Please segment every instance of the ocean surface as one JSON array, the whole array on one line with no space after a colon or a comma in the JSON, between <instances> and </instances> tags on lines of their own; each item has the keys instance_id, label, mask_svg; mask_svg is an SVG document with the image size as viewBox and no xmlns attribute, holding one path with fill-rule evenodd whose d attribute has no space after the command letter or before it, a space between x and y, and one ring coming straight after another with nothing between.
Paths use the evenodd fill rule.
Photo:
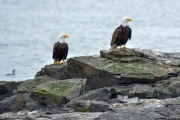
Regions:
<instances>
[{"instance_id":1,"label":"ocean surface","mask_svg":"<svg viewBox=\"0 0 180 120\"><path fill-rule=\"evenodd\" d=\"M110 43L113 31L117 27L121 24L121 19L126 16L130 17L133 21L128 24L132 29L132 37L131 41L127 43L127 47L132 48L150 49L155 51L172 52L180 52L180 0L105 0L32 0L0 0L0 80L11 81L19 81L34 78L36 72L46 65L53 63L52 52L53 44L58 41L58 37L60 33L64 33L68 34L70 38L65 40L69 45L69 52L68 57L92 55L99 55L100 50L106 50L110 48ZM11 73L12 69L16 69L16 76L6 76L7 73Z\"/></svg>"}]
</instances>

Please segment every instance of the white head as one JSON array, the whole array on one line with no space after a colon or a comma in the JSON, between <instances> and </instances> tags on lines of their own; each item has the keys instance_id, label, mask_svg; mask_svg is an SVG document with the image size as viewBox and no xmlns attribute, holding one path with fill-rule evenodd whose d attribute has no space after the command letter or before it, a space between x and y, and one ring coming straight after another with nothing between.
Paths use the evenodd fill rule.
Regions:
<instances>
[{"instance_id":1,"label":"white head","mask_svg":"<svg viewBox=\"0 0 180 120\"><path fill-rule=\"evenodd\" d=\"M66 34L60 34L59 37L59 42L61 43L65 43L65 38L69 38L70 37Z\"/></svg>"},{"instance_id":2,"label":"white head","mask_svg":"<svg viewBox=\"0 0 180 120\"><path fill-rule=\"evenodd\" d=\"M124 17L122 20L122 24L123 26L127 26L129 21L132 21L132 19L128 17Z\"/></svg>"}]
</instances>

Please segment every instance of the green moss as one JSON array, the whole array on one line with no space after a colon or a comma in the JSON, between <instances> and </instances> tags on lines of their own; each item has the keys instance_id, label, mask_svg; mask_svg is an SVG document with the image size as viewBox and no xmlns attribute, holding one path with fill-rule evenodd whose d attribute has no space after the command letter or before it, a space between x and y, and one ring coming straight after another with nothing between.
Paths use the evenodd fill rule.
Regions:
<instances>
[{"instance_id":1,"label":"green moss","mask_svg":"<svg viewBox=\"0 0 180 120\"><path fill-rule=\"evenodd\" d=\"M154 77L167 77L170 71L171 73L172 69L169 69L169 66L165 65L159 65L152 61L147 59L141 59L140 61L132 62L126 62L109 60L105 60L100 63L99 68L102 69L106 70L113 73L119 73L121 74L130 76L139 78L154 79ZM177 69L176 67L175 70L173 68L173 72ZM129 59L128 57L127 60ZM136 57L135 59L137 59Z\"/></svg>"},{"instance_id":2,"label":"green moss","mask_svg":"<svg viewBox=\"0 0 180 120\"><path fill-rule=\"evenodd\" d=\"M46 94L48 91L48 93L57 95L62 94L66 92L73 86L72 83L64 81L60 82L53 82L53 81L49 83L46 85L47 84L43 84L39 86L34 89L35 92L38 92L42 94Z\"/></svg>"},{"instance_id":3,"label":"green moss","mask_svg":"<svg viewBox=\"0 0 180 120\"><path fill-rule=\"evenodd\" d=\"M75 107L76 111L81 112L89 112L88 108L82 107L76 107L76 109Z\"/></svg>"},{"instance_id":4,"label":"green moss","mask_svg":"<svg viewBox=\"0 0 180 120\"><path fill-rule=\"evenodd\" d=\"M51 93L52 94L56 94L56 95L64 93L69 89L72 87L71 83L63 82L59 83L52 83L48 86L51 90L50 94Z\"/></svg>"},{"instance_id":5,"label":"green moss","mask_svg":"<svg viewBox=\"0 0 180 120\"><path fill-rule=\"evenodd\" d=\"M61 102L63 102L64 97L60 95L58 96L53 94L49 94L49 93L45 95L45 99L48 101L53 102L51 103L56 103L61 104Z\"/></svg>"},{"instance_id":6,"label":"green moss","mask_svg":"<svg viewBox=\"0 0 180 120\"><path fill-rule=\"evenodd\" d=\"M46 94L48 92L42 89L35 89L37 88L33 89L33 91L41 94Z\"/></svg>"}]
</instances>

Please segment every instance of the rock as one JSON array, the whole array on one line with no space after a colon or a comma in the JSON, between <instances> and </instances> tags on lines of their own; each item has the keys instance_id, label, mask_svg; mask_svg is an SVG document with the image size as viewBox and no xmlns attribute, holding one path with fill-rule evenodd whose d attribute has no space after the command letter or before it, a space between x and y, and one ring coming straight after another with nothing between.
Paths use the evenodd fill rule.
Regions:
<instances>
[{"instance_id":1,"label":"rock","mask_svg":"<svg viewBox=\"0 0 180 120\"><path fill-rule=\"evenodd\" d=\"M74 108L74 105L73 107L74 103L74 102L78 101L87 100L91 101L95 99L98 99L100 94L103 90L105 88L101 88L97 89L89 91L86 93L72 100L68 103L65 105L72 108Z\"/></svg>"},{"instance_id":2,"label":"rock","mask_svg":"<svg viewBox=\"0 0 180 120\"><path fill-rule=\"evenodd\" d=\"M84 112L89 112L88 107L89 109L90 104L91 104L89 100L77 100L79 101L74 101L72 104L72 102L69 104L68 105L69 108L73 108L75 110L73 111Z\"/></svg>"},{"instance_id":3,"label":"rock","mask_svg":"<svg viewBox=\"0 0 180 120\"><path fill-rule=\"evenodd\" d=\"M67 69L67 65L66 64L62 65L56 65L52 64L50 65L46 65L43 69L42 67L41 71L37 72L37 75L36 73L35 77L47 75L51 77L56 78L60 80L69 79L73 77L68 73L66 69Z\"/></svg>"},{"instance_id":4,"label":"rock","mask_svg":"<svg viewBox=\"0 0 180 120\"><path fill-rule=\"evenodd\" d=\"M34 88L37 86L50 81L60 81L57 79L53 78L46 75L42 75L44 76L35 77L34 79L29 79L24 81L16 87L18 88L13 91L14 94L25 93L32 93Z\"/></svg>"},{"instance_id":5,"label":"rock","mask_svg":"<svg viewBox=\"0 0 180 120\"><path fill-rule=\"evenodd\" d=\"M0 100L2 100L6 97L12 96L13 95L12 92L14 90L18 88L16 87L20 84L22 83L20 82L15 82L11 81L13 82L0 81Z\"/></svg>"},{"instance_id":6,"label":"rock","mask_svg":"<svg viewBox=\"0 0 180 120\"><path fill-rule=\"evenodd\" d=\"M137 103L138 105L139 101L139 98L137 97L129 98L125 98L121 97L123 98L119 97L121 98L117 97L119 98L112 99L107 102L110 104L123 103Z\"/></svg>"},{"instance_id":7,"label":"rock","mask_svg":"<svg viewBox=\"0 0 180 120\"><path fill-rule=\"evenodd\" d=\"M176 77L173 77L169 79L170 82L168 88L172 93L173 97L179 97L180 95L180 76Z\"/></svg>"},{"instance_id":8,"label":"rock","mask_svg":"<svg viewBox=\"0 0 180 120\"><path fill-rule=\"evenodd\" d=\"M145 98L150 98L148 99L152 98L156 98L160 99L171 98L172 94L168 89L164 88L152 87L148 85L134 85L134 86L130 92L129 91L128 97L137 97L142 99Z\"/></svg>"},{"instance_id":9,"label":"rock","mask_svg":"<svg viewBox=\"0 0 180 120\"><path fill-rule=\"evenodd\" d=\"M26 93L22 94L25 100L25 102L31 102L33 100L30 99L30 95L32 94L29 93Z\"/></svg>"},{"instance_id":10,"label":"rock","mask_svg":"<svg viewBox=\"0 0 180 120\"><path fill-rule=\"evenodd\" d=\"M104 112L108 110L109 108L109 104L105 102L101 101L94 101L84 100L81 100L74 102L74 104L70 106L72 107L73 106L74 107L74 111L81 112Z\"/></svg>"},{"instance_id":11,"label":"rock","mask_svg":"<svg viewBox=\"0 0 180 120\"><path fill-rule=\"evenodd\" d=\"M87 78L87 82L86 87L87 90L95 89L99 88L104 87L118 86L123 84L138 83L150 83L166 79L173 76L177 76L180 71L180 67L170 64L165 64L163 63L163 59L159 59L162 57L158 57L163 53L159 53L156 55L157 53L149 52L146 50L142 51L133 49L117 49L119 50L101 51L101 57L86 56L80 57L76 57L68 59L68 63L67 70L69 74L74 77L83 78Z\"/></svg>"},{"instance_id":12,"label":"rock","mask_svg":"<svg viewBox=\"0 0 180 120\"><path fill-rule=\"evenodd\" d=\"M18 82L0 82L0 113L0 119L27 119L32 120L39 119L49 120L53 119L72 120L77 119L81 120L88 119L96 120L109 119L113 120L120 119L131 119L135 120L146 119L180 119L180 107L179 103L180 89L180 53L170 53L158 52L145 49L131 49L126 48L122 49L118 49L100 52L101 56L84 56L71 58L67 60L67 64L61 65L47 65L38 72L37 73L34 79Z\"/></svg>"},{"instance_id":13,"label":"rock","mask_svg":"<svg viewBox=\"0 0 180 120\"><path fill-rule=\"evenodd\" d=\"M135 97L131 98L122 99L119 101L126 103L138 103L139 102L139 98L138 97Z\"/></svg>"},{"instance_id":14,"label":"rock","mask_svg":"<svg viewBox=\"0 0 180 120\"><path fill-rule=\"evenodd\" d=\"M89 91L86 93L76 98L71 101L72 102L80 100L88 100L93 101L91 100L98 101L102 101L106 102L111 99L114 98L118 97L117 96L116 90L113 88L101 88L97 89Z\"/></svg>"},{"instance_id":15,"label":"rock","mask_svg":"<svg viewBox=\"0 0 180 120\"><path fill-rule=\"evenodd\" d=\"M103 89L100 93L97 98L96 98L92 100L98 101L102 101L106 102L111 99L113 98L117 98L117 96L116 89L112 88L103 88Z\"/></svg>"},{"instance_id":16,"label":"rock","mask_svg":"<svg viewBox=\"0 0 180 120\"><path fill-rule=\"evenodd\" d=\"M108 102L107 104L106 102L113 98L116 98L117 97L116 90L113 88L99 88L101 89L96 89L88 92L82 95L75 99L74 99L70 102L65 105L70 108L74 108L75 111L82 112L103 112L108 110L109 106Z\"/></svg>"},{"instance_id":17,"label":"rock","mask_svg":"<svg viewBox=\"0 0 180 120\"><path fill-rule=\"evenodd\" d=\"M87 78L86 89L87 90L95 89L103 87L117 86L119 83L119 78L116 77L111 73L102 69L99 69L98 67L101 61L102 62L106 60L103 58L87 56L83 56L85 57L77 57L68 59L68 68L67 66L68 71L73 77L82 78Z\"/></svg>"},{"instance_id":18,"label":"rock","mask_svg":"<svg viewBox=\"0 0 180 120\"><path fill-rule=\"evenodd\" d=\"M123 86L125 85L117 86L113 86L112 89L113 87L116 91L117 95L128 95L129 93L132 89L134 85L128 84L130 85Z\"/></svg>"},{"instance_id":19,"label":"rock","mask_svg":"<svg viewBox=\"0 0 180 120\"><path fill-rule=\"evenodd\" d=\"M32 102L27 102L25 105L26 110L35 111L33 110L38 110L42 108L43 107L39 105L38 101L34 101Z\"/></svg>"},{"instance_id":20,"label":"rock","mask_svg":"<svg viewBox=\"0 0 180 120\"><path fill-rule=\"evenodd\" d=\"M91 103L89 107L88 108L89 112L104 112L108 111L109 108L109 104L105 102L99 101L91 101Z\"/></svg>"},{"instance_id":21,"label":"rock","mask_svg":"<svg viewBox=\"0 0 180 120\"><path fill-rule=\"evenodd\" d=\"M91 113L75 112L73 112L75 113L71 113L57 114L53 115L52 120L95 120L95 118L96 118L103 113L99 112Z\"/></svg>"},{"instance_id":22,"label":"rock","mask_svg":"<svg viewBox=\"0 0 180 120\"><path fill-rule=\"evenodd\" d=\"M61 81L57 79L46 76L41 76L43 77L39 77L39 79L50 79L48 81L42 83L36 86L33 90L31 96L34 100L37 100L41 102L39 103L42 103L47 106L60 106L67 103L68 102L73 99L76 98L81 95L85 86L86 80L84 79L77 79L79 78L73 79L69 79ZM50 80L51 79L53 79L54 80Z\"/></svg>"},{"instance_id":23,"label":"rock","mask_svg":"<svg viewBox=\"0 0 180 120\"><path fill-rule=\"evenodd\" d=\"M14 95L12 96L7 98L1 101L0 102L0 114L4 113L5 112L11 112L9 111L13 112L16 112L23 109L25 106L25 101L22 95Z\"/></svg>"},{"instance_id":24,"label":"rock","mask_svg":"<svg viewBox=\"0 0 180 120\"><path fill-rule=\"evenodd\" d=\"M162 118L163 116L157 113L153 112L149 110L149 111L143 108L139 109L141 108L128 108L124 109L119 109L118 111L114 111L106 113L101 114L100 116L95 119L96 120L154 120L156 118Z\"/></svg>"}]
</instances>

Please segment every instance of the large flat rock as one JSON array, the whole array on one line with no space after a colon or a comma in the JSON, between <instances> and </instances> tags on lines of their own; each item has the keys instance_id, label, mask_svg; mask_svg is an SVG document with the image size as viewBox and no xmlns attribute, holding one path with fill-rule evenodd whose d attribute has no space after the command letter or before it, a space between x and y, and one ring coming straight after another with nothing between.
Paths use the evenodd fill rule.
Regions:
<instances>
[{"instance_id":1,"label":"large flat rock","mask_svg":"<svg viewBox=\"0 0 180 120\"><path fill-rule=\"evenodd\" d=\"M70 74L74 77L87 78L87 83L86 88L89 89L94 89L107 86L105 87L116 86L121 84L138 83L150 83L154 82L174 76L177 76L180 71L180 68L178 63L179 58L178 57L173 59L171 55L171 58L166 58L166 61L162 59L161 60L159 56L164 53L162 53L156 56L154 54L150 55L150 53L146 53L146 51L136 51L132 49L118 49L120 50L106 51L101 51L101 57L85 56L80 57L76 57L68 59L68 67L67 65L68 73ZM171 59L171 63L167 61ZM174 64L177 63L176 65Z\"/></svg>"}]
</instances>

